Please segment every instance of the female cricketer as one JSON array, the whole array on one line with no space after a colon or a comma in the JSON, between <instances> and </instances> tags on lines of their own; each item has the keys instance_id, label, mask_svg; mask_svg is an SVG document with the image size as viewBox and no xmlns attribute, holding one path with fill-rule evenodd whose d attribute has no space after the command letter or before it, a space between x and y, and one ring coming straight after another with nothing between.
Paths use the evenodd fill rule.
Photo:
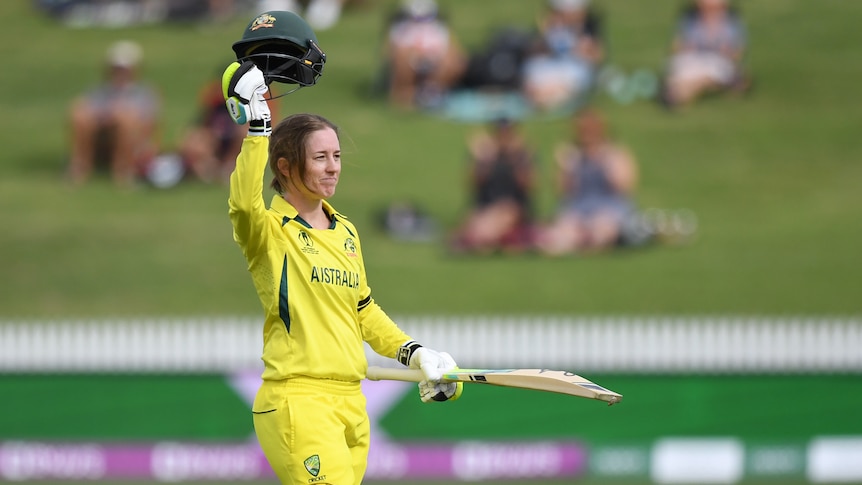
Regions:
<instances>
[{"instance_id":1,"label":"female cricketer","mask_svg":"<svg viewBox=\"0 0 862 485\"><path fill-rule=\"evenodd\" d=\"M224 73L223 84L229 110L237 122L250 124L230 180L229 211L235 241L242 250L265 313L263 333L263 381L252 408L255 431L266 456L282 484L360 484L366 469L370 426L360 385L367 368L363 341L376 352L423 371L427 379L418 385L423 402L458 399L461 383L439 383L441 373L456 367L451 356L421 346L401 330L372 299L364 266L361 241L355 226L326 200L335 193L341 171L341 150L336 126L321 116L310 114L289 115L272 129L269 110L263 95L268 89L262 72L251 61L232 63ZM264 205L262 180L268 164L273 176L271 186L277 192L268 208Z\"/></svg>"}]
</instances>

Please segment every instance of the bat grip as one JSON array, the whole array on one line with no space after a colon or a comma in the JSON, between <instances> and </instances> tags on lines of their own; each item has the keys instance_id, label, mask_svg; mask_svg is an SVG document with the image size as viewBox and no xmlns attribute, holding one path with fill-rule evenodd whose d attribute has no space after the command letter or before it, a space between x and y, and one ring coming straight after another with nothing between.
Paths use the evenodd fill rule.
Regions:
<instances>
[{"instance_id":1,"label":"bat grip","mask_svg":"<svg viewBox=\"0 0 862 485\"><path fill-rule=\"evenodd\" d=\"M366 373L366 379L377 381L382 380L390 380L410 382L419 382L425 379L423 372L417 369L396 368L373 366L369 366Z\"/></svg>"}]
</instances>

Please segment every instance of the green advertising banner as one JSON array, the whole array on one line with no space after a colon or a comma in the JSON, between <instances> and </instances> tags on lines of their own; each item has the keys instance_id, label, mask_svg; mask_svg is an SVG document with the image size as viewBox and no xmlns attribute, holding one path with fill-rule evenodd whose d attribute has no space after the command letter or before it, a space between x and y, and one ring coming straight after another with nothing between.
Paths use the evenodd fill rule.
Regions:
<instances>
[{"instance_id":1,"label":"green advertising banner","mask_svg":"<svg viewBox=\"0 0 862 485\"><path fill-rule=\"evenodd\" d=\"M676 376L590 375L591 379L624 395L623 402L609 407L600 402L543 392L468 384L460 401L441 404L423 404L408 383L379 418L381 428L394 440L528 439L574 439L597 445L648 441L668 436L734 436L757 443L798 443L820 435L862 435L862 378L856 374L838 375ZM0 439L80 439L143 440L168 438L203 440L245 439L253 433L249 410L255 375L244 391L238 387L236 377L216 375L98 374L20 374L0 376Z\"/></svg>"},{"instance_id":2,"label":"green advertising banner","mask_svg":"<svg viewBox=\"0 0 862 485\"><path fill-rule=\"evenodd\" d=\"M363 383L377 440L369 469L374 478L395 480L421 476L461 480L532 476L574 477L586 475L601 479L684 483L737 482L744 479L825 482L862 480L862 416L862 378L852 375L642 376L606 374L590 378L625 395L621 403L609 406L597 401L544 392L468 384L460 400L447 403L420 403L415 384L389 381ZM6 467L0 473L17 480L67 476L66 457L87 457L91 466L80 477L94 479L164 476L206 479L213 468L206 463L231 464L218 456L243 456L240 468L220 471L236 481L267 477L268 470L254 441L249 405L260 379L254 372L234 375L54 374L0 375L0 454ZM55 464L45 469L22 467L27 463ZM165 471L164 464L183 463L182 470Z\"/></svg>"},{"instance_id":3,"label":"green advertising banner","mask_svg":"<svg viewBox=\"0 0 862 485\"><path fill-rule=\"evenodd\" d=\"M652 376L651 375L588 375L593 381L624 395L622 402L610 407L599 402L548 393L473 385L466 388L461 400L441 406L420 405L412 396L406 396L382 419L382 425L395 439L512 438L553 438L578 439L590 444L613 444L633 441L646 442L668 436L733 436L748 440L771 442L798 442L820 435L862 435L862 377L854 374L832 375L674 375Z\"/></svg>"}]
</instances>

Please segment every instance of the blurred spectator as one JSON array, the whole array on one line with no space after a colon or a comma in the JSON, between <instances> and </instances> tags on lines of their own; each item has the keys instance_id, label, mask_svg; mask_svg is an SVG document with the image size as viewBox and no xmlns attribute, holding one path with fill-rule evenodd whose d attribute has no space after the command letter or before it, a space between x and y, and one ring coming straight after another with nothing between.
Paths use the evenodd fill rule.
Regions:
<instances>
[{"instance_id":1,"label":"blurred spectator","mask_svg":"<svg viewBox=\"0 0 862 485\"><path fill-rule=\"evenodd\" d=\"M387 62L387 80L390 102L399 107L406 108L439 106L444 96L462 75L466 67L467 58L459 42L440 13L435 0L405 0L401 8L390 22L385 43L385 54Z\"/></svg>"},{"instance_id":2,"label":"blurred spectator","mask_svg":"<svg viewBox=\"0 0 862 485\"><path fill-rule=\"evenodd\" d=\"M304 18L315 31L327 30L335 26L340 18L343 8L349 0L258 0L257 11L262 12L276 10L284 10L293 12Z\"/></svg>"},{"instance_id":3,"label":"blurred spectator","mask_svg":"<svg viewBox=\"0 0 862 485\"><path fill-rule=\"evenodd\" d=\"M598 112L589 108L575 117L573 124L575 141L562 144L554 151L557 168L556 182L560 198L556 219L543 229L538 239L538 246L544 253L552 255L601 250L613 246L618 242L624 222L634 209L631 197L637 181L637 168L634 158L626 148L610 141L605 122Z\"/></svg>"},{"instance_id":4,"label":"blurred spectator","mask_svg":"<svg viewBox=\"0 0 862 485\"><path fill-rule=\"evenodd\" d=\"M532 33L514 26L502 26L496 31L482 48L470 53L466 68L457 88L471 90L481 90L501 92L505 91L519 93L521 88L523 63L532 45Z\"/></svg>"},{"instance_id":5,"label":"blurred spectator","mask_svg":"<svg viewBox=\"0 0 862 485\"><path fill-rule=\"evenodd\" d=\"M157 133L160 110L160 99L155 90L138 79L142 50L138 44L130 41L120 41L110 46L105 62L104 81L73 101L70 108L71 148L69 176L76 185L85 182L96 169L107 169L115 183L122 186L132 185L146 170L148 164L158 152Z\"/></svg>"},{"instance_id":6,"label":"blurred spectator","mask_svg":"<svg viewBox=\"0 0 862 485\"><path fill-rule=\"evenodd\" d=\"M182 135L179 147L179 155L182 161L187 178L191 177L209 183L214 182L223 183L227 182L232 171L244 137L248 131L246 126L236 124L227 111L221 85L221 68L218 75L200 89L197 119ZM274 119L278 119L277 101L273 100L268 102Z\"/></svg>"},{"instance_id":7,"label":"blurred spectator","mask_svg":"<svg viewBox=\"0 0 862 485\"><path fill-rule=\"evenodd\" d=\"M407 199L400 199L392 202L380 211L377 216L380 228L393 238L401 241L422 242L429 242L437 237L438 229L438 224L425 209L415 202Z\"/></svg>"},{"instance_id":8,"label":"blurred spectator","mask_svg":"<svg viewBox=\"0 0 862 485\"><path fill-rule=\"evenodd\" d=\"M677 27L672 46L672 53L668 63L662 96L663 101L669 108L687 104L707 92L732 90L743 91L748 88L749 82L742 68L741 63L746 47L746 33L735 9L731 8L727 0L695 0L685 11Z\"/></svg>"},{"instance_id":9,"label":"blurred spectator","mask_svg":"<svg viewBox=\"0 0 862 485\"><path fill-rule=\"evenodd\" d=\"M590 5L589 0L549 0L547 8L538 23L537 39L523 66L523 90L529 101L539 110L551 110L572 104L592 88L597 69L603 61L605 56L599 18Z\"/></svg>"},{"instance_id":10,"label":"blurred spectator","mask_svg":"<svg viewBox=\"0 0 862 485\"><path fill-rule=\"evenodd\" d=\"M224 21L230 19L236 12L235 0L207 0L208 13L211 20L218 21Z\"/></svg>"},{"instance_id":11,"label":"blurred spectator","mask_svg":"<svg viewBox=\"0 0 862 485\"><path fill-rule=\"evenodd\" d=\"M501 250L509 252L515 252L530 248L531 242L532 205L535 172L535 155L520 133L516 124L510 120L502 119L495 122L490 132L483 131L467 139L471 165L469 178L472 197L472 207L465 220L454 236L452 243L452 251L485 253Z\"/></svg>"},{"instance_id":12,"label":"blurred spectator","mask_svg":"<svg viewBox=\"0 0 862 485\"><path fill-rule=\"evenodd\" d=\"M247 132L247 127L235 123L226 110L220 76L205 84L200 90L197 119L184 133L180 142L179 153L188 174L199 180L206 182L225 182L232 171L243 139Z\"/></svg>"},{"instance_id":13,"label":"blurred spectator","mask_svg":"<svg viewBox=\"0 0 862 485\"><path fill-rule=\"evenodd\" d=\"M72 28L89 28L96 27L123 28L135 25L156 24L164 22L190 22L221 21L229 19L235 14L252 8L256 0L33 0L33 4L40 10Z\"/></svg>"}]
</instances>

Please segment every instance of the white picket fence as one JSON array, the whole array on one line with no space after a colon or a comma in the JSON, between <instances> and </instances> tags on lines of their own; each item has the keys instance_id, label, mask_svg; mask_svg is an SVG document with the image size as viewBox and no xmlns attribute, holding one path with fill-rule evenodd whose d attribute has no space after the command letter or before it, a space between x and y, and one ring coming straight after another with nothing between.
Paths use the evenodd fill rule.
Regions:
<instances>
[{"instance_id":1,"label":"white picket fence","mask_svg":"<svg viewBox=\"0 0 862 485\"><path fill-rule=\"evenodd\" d=\"M862 372L862 318L633 317L476 317L407 317L395 318L407 333L430 347L450 352L462 367L486 368L541 367L596 372L663 373ZM0 321L0 372L157 372L161 373L224 372L259 368L262 336L260 319L256 317L164 318L76 320L34 320ZM393 362L368 351L371 364L392 366Z\"/></svg>"}]
</instances>

